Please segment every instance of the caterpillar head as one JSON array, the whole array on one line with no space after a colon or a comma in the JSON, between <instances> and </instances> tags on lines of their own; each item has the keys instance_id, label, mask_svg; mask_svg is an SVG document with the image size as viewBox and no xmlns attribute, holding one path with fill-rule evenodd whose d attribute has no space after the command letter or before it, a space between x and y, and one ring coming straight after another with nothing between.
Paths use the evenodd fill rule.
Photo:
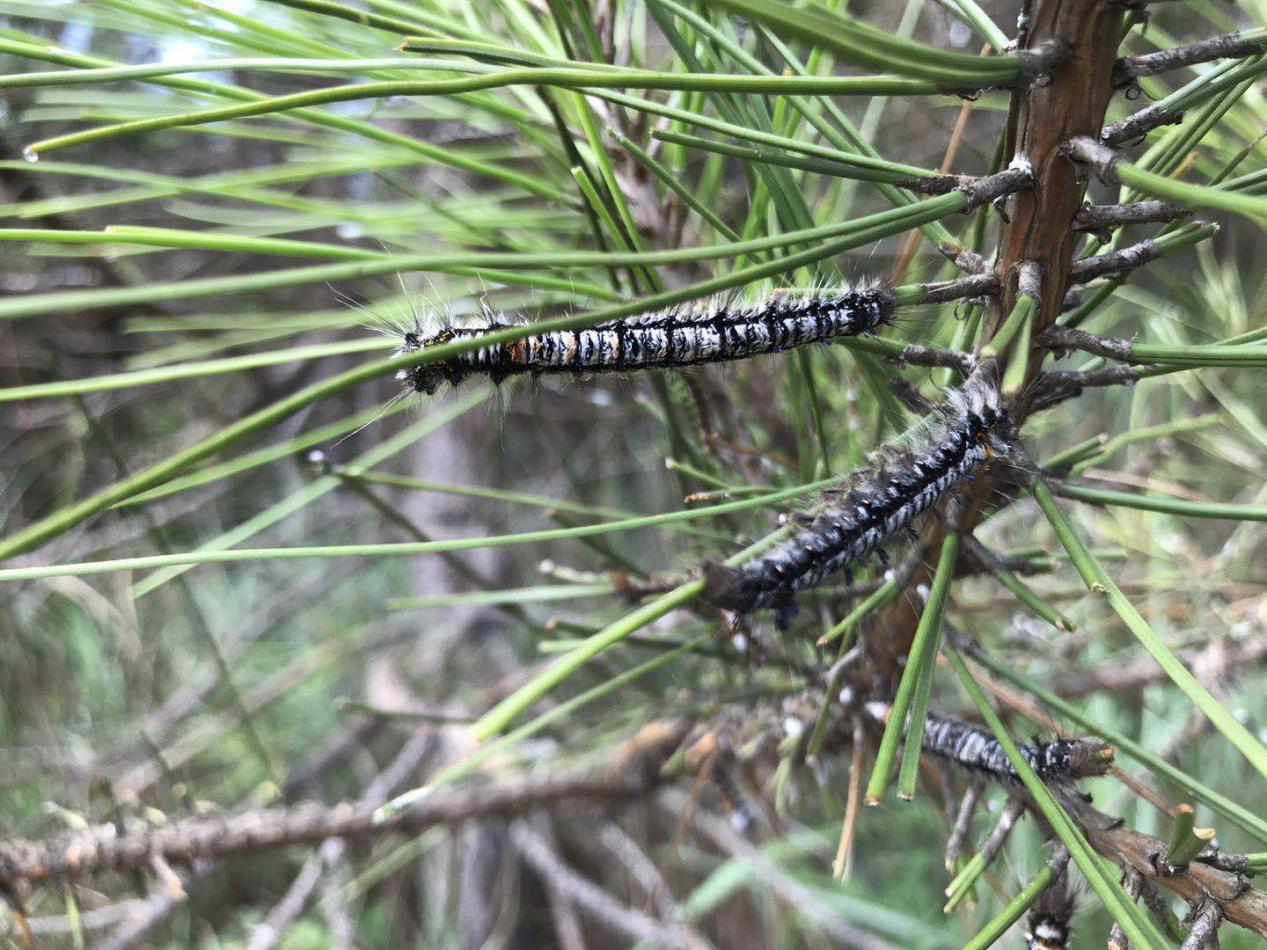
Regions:
<instances>
[{"instance_id":1,"label":"caterpillar head","mask_svg":"<svg viewBox=\"0 0 1267 950\"><path fill-rule=\"evenodd\" d=\"M1075 779L1094 777L1104 775L1111 771L1114 763L1114 749L1111 745L1093 740L1073 739L1060 739L1047 744L1039 744L1041 757L1060 773Z\"/></svg>"},{"instance_id":2,"label":"caterpillar head","mask_svg":"<svg viewBox=\"0 0 1267 950\"><path fill-rule=\"evenodd\" d=\"M1028 926L1025 938L1026 950L1065 950L1069 947L1072 934L1072 919L1075 912L1076 896L1065 872L1053 881L1032 906L1028 916Z\"/></svg>"},{"instance_id":3,"label":"caterpillar head","mask_svg":"<svg viewBox=\"0 0 1267 950\"><path fill-rule=\"evenodd\" d=\"M970 438L984 446L992 456L1007 456L1016 437L1016 428L1009 412L1009 407L993 384L988 381L981 382L974 380L966 386L963 393L964 409L968 424Z\"/></svg>"},{"instance_id":4,"label":"caterpillar head","mask_svg":"<svg viewBox=\"0 0 1267 950\"><path fill-rule=\"evenodd\" d=\"M397 379L407 384L411 390L429 395L433 395L446 380L455 384L458 380L454 379L454 371L447 361L437 361L401 369L396 375ZM393 355L397 356L416 352L451 341L456 336L451 329L445 329L425 337L419 330L415 329L403 333L401 345Z\"/></svg>"}]
</instances>

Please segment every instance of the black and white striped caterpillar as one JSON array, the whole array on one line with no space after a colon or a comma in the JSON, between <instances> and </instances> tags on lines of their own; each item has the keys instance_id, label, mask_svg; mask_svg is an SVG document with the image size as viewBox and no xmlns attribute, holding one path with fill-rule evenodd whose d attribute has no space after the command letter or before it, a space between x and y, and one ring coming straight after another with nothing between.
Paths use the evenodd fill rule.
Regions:
<instances>
[{"instance_id":1,"label":"black and white striped caterpillar","mask_svg":"<svg viewBox=\"0 0 1267 950\"><path fill-rule=\"evenodd\" d=\"M1027 930L1024 936L1026 950L1066 950L1071 945L1072 931L1072 921L1076 908L1075 896L1066 871L1052 881L1031 907L1027 917Z\"/></svg>"},{"instance_id":2,"label":"black and white striped caterpillar","mask_svg":"<svg viewBox=\"0 0 1267 950\"><path fill-rule=\"evenodd\" d=\"M924 753L968 771L1008 785L1020 785L1020 778L998 741L986 729L928 712L923 738L922 749ZM1112 767L1114 756L1112 746L1097 741L1081 739L1058 739L1048 743L1018 744L1020 754L1044 783L1051 785L1066 784L1079 779L1107 774Z\"/></svg>"},{"instance_id":3,"label":"black and white striped caterpillar","mask_svg":"<svg viewBox=\"0 0 1267 950\"><path fill-rule=\"evenodd\" d=\"M735 305L725 297L629 319L602 323L584 329L551 331L474 349L446 359L402 370L397 376L415 391L432 395L444 381L456 386L470 376L484 376L496 383L516 374L583 374L683 367L736 360L871 331L889 320L898 305L894 294L882 286L862 286L831 291L777 292L757 302ZM491 320L482 327L448 327L426 335L419 326L404 333L398 356L456 340L476 338L512 325Z\"/></svg>"},{"instance_id":4,"label":"black and white striped caterpillar","mask_svg":"<svg viewBox=\"0 0 1267 950\"><path fill-rule=\"evenodd\" d=\"M825 493L829 504L792 536L753 561L734 569L711 563L704 566L705 599L714 605L742 613L765 607L776 607L784 618L793 611L795 594L818 585L828 576L876 550L944 496L950 488L992 457L1007 457L1016 438L1003 399L990 369L975 373L960 389L954 390L914 436L897 446L877 451L871 468L856 474L852 486Z\"/></svg>"}]
</instances>

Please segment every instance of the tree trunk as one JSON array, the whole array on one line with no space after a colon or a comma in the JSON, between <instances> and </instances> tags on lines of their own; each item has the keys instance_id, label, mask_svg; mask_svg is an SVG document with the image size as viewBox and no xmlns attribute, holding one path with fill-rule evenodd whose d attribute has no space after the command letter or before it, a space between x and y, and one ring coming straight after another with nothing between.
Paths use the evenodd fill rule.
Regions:
<instances>
[{"instance_id":1,"label":"tree trunk","mask_svg":"<svg viewBox=\"0 0 1267 950\"><path fill-rule=\"evenodd\" d=\"M1002 286L999 304L985 337L991 338L1018 299L1018 269L1023 262L1036 263L1040 281L1040 303L1031 339L1057 319L1067 290L1077 234L1073 219L1082 204L1086 183L1075 164L1062 151L1062 145L1071 138L1085 135L1098 139L1113 88L1112 73L1124 27L1122 8L1110 0L1031 0L1021 17L1020 48L1034 50L1054 48L1061 54L1048 73L1013 91L1006 128L1005 152L1014 162L1026 162L1033 168L1034 188L1008 196L1001 223L995 267ZM900 597L875 618L881 634L872 640L873 669L881 689L896 689L923 604L917 597ZM983 508L1001 489L998 477L983 476L965 492L962 531L971 532ZM930 518L921 533L921 542L932 559L940 547L945 524ZM1039 371L1045 351L1035 346L1029 361L1029 383ZM929 583L933 566L925 564L915 575L907 590Z\"/></svg>"}]
</instances>

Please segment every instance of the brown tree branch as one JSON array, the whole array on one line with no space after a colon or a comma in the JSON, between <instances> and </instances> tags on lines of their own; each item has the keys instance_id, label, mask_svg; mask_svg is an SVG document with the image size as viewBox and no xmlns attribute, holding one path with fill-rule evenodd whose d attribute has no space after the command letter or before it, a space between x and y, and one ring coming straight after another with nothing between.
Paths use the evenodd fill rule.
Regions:
<instances>
[{"instance_id":1,"label":"brown tree branch","mask_svg":"<svg viewBox=\"0 0 1267 950\"><path fill-rule=\"evenodd\" d=\"M1143 887L1143 881L1139 874L1132 869L1126 869L1122 883L1125 891L1132 901L1138 901ZM1120 924L1115 921L1111 928L1107 944L1107 950L1125 950L1128 945L1128 941Z\"/></svg>"},{"instance_id":2,"label":"brown tree branch","mask_svg":"<svg viewBox=\"0 0 1267 950\"><path fill-rule=\"evenodd\" d=\"M1018 301L1020 264L1033 261L1040 276L1040 299L1032 326L1036 334L1055 322L1062 309L1069 286L1075 246L1080 236L1071 226L1084 201L1086 178L1064 150L1064 144L1075 137L1099 135L1112 90L1111 78L1124 21L1121 7L1112 0L1045 0L1030 5L1018 41L1019 51L1058 50L1062 53L1040 80L1012 91L1003 154L1011 172L1029 176L1029 187L1011 190L1004 205L994 273L1000 285L999 302L984 328L983 339L989 342ZM895 633L876 645L873 658L875 676L865 687L895 688L918 621L919 606L912 599L898 598L876 618L880 626ZM965 495L964 530L971 531L983 509L995 503L1001 486L998 474L980 478ZM919 540L929 550L939 550L945 526L929 521ZM1034 346L1020 391L1025 392L1039 372L1046 352ZM1022 425L1027 406L1020 404L1013 420ZM930 572L924 567L915 583L926 582Z\"/></svg>"},{"instance_id":3,"label":"brown tree branch","mask_svg":"<svg viewBox=\"0 0 1267 950\"><path fill-rule=\"evenodd\" d=\"M1141 267L1162 256L1162 251L1156 242L1150 239L1145 240L1118 250L1081 259L1075 263L1071 269L1071 281L1077 283L1085 283L1102 276L1120 274Z\"/></svg>"},{"instance_id":4,"label":"brown tree branch","mask_svg":"<svg viewBox=\"0 0 1267 950\"><path fill-rule=\"evenodd\" d=\"M1195 861L1183 869L1168 873L1159 858L1165 854L1166 844L1162 841L1129 828L1119 820L1104 814L1085 802L1066 796L1064 806L1082 827L1090 844L1099 852L1122 866L1136 871L1146 883L1151 882L1177 894L1195 905L1207 897L1216 903L1227 920L1267 938L1267 893L1252 888L1239 876Z\"/></svg>"},{"instance_id":5,"label":"brown tree branch","mask_svg":"<svg viewBox=\"0 0 1267 950\"><path fill-rule=\"evenodd\" d=\"M1136 112L1119 122L1105 127L1101 132L1099 137L1101 142L1110 146L1122 145L1143 137L1152 130L1161 126L1177 124L1183 121L1183 113L1162 108L1156 104Z\"/></svg>"},{"instance_id":6,"label":"brown tree branch","mask_svg":"<svg viewBox=\"0 0 1267 950\"><path fill-rule=\"evenodd\" d=\"M1187 45L1119 59L1114 68L1114 84L1116 88L1123 88L1134 84L1139 77L1152 75L1222 58L1241 58L1263 52L1267 47L1267 37L1248 37L1235 33L1226 33Z\"/></svg>"},{"instance_id":7,"label":"brown tree branch","mask_svg":"<svg viewBox=\"0 0 1267 950\"><path fill-rule=\"evenodd\" d=\"M938 304L961 299L985 296L997 293L999 286L998 278L992 273L986 272L948 281L920 284L921 295L920 304Z\"/></svg>"},{"instance_id":8,"label":"brown tree branch","mask_svg":"<svg viewBox=\"0 0 1267 950\"><path fill-rule=\"evenodd\" d=\"M1075 351L1085 352L1118 362L1138 363L1140 361L1132 356L1130 342L1125 340L1103 337L1083 331L1066 327L1052 326L1039 335L1036 342L1049 349L1065 353Z\"/></svg>"},{"instance_id":9,"label":"brown tree branch","mask_svg":"<svg viewBox=\"0 0 1267 950\"><path fill-rule=\"evenodd\" d=\"M1028 165L1017 165L987 176L953 175L943 175L914 178L902 178L895 182L898 186L929 195L947 194L956 190L962 191L970 200L965 212L984 204L1029 187L1032 183L1032 173Z\"/></svg>"},{"instance_id":10,"label":"brown tree branch","mask_svg":"<svg viewBox=\"0 0 1267 950\"><path fill-rule=\"evenodd\" d=\"M1004 284L1000 318L1011 311L1019 295L1016 272L1021 262L1034 261L1042 272L1042 291L1036 325L1038 331L1055 321L1067 290L1076 235L1069 226L1082 206L1085 184L1077 168L1065 158L1064 143L1075 138L1098 135L1111 93L1111 75L1121 28L1121 11L1108 0L1067 0L1035 4L1020 42L1037 45L1056 38L1069 45L1071 56L1051 75L1051 82L1024 90L1014 97L1008 120L1006 153L1032 166L1033 189L1017 193L1009 199L1009 215L999 239L998 273Z\"/></svg>"},{"instance_id":11,"label":"brown tree branch","mask_svg":"<svg viewBox=\"0 0 1267 950\"><path fill-rule=\"evenodd\" d=\"M1188 936L1181 945L1180 950L1203 950L1208 947L1216 946L1217 932L1222 920L1222 911L1220 905L1215 901L1207 899L1202 903L1197 912Z\"/></svg>"},{"instance_id":12,"label":"brown tree branch","mask_svg":"<svg viewBox=\"0 0 1267 950\"><path fill-rule=\"evenodd\" d=\"M1167 223L1190 216L1193 212L1189 209L1179 207L1159 199L1146 199L1124 204L1100 205L1085 204L1075 217L1075 228L1080 231L1096 233L1133 224L1154 223Z\"/></svg>"},{"instance_id":13,"label":"brown tree branch","mask_svg":"<svg viewBox=\"0 0 1267 950\"><path fill-rule=\"evenodd\" d=\"M307 805L274 808L216 817L187 819L170 824L118 830L113 826L99 826L41 841L14 839L0 842L0 887L21 880L35 881L73 878L110 870L149 868L155 854L176 865L299 844L314 844L333 838L375 836L397 831L413 833L431 826L515 813L576 800L618 800L644 795L660 783L659 768L687 731L686 723L653 723L622 748L616 765L547 776L500 779L472 787L441 787L415 805L379 821L369 804Z\"/></svg>"},{"instance_id":14,"label":"brown tree branch","mask_svg":"<svg viewBox=\"0 0 1267 950\"><path fill-rule=\"evenodd\" d=\"M990 265L984 256L971 249L952 243L943 243L936 249L953 264L968 275L980 275L992 273Z\"/></svg>"}]
</instances>

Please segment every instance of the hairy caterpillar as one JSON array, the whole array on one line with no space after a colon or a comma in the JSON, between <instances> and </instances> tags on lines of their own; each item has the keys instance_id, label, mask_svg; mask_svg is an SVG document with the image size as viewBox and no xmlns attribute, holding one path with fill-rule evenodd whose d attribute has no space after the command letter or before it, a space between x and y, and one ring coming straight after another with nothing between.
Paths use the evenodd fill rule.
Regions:
<instances>
[{"instance_id":1,"label":"hairy caterpillar","mask_svg":"<svg viewBox=\"0 0 1267 950\"><path fill-rule=\"evenodd\" d=\"M1005 784L1019 785L1020 778L998 741L985 729L928 712L921 749L924 753L969 771ZM1114 749L1108 744L1082 739L1059 739L1048 743L1037 742L1033 745L1018 744L1019 753L1045 784L1066 784L1078 779L1106 774L1111 769Z\"/></svg>"},{"instance_id":2,"label":"hairy caterpillar","mask_svg":"<svg viewBox=\"0 0 1267 950\"><path fill-rule=\"evenodd\" d=\"M792 612L795 593L819 585L826 577L879 548L888 538L907 528L917 516L931 507L954 485L991 457L1009 455L1015 436L999 391L990 372L977 372L960 389L953 390L914 437L899 446L880 450L873 457L873 466L855 475L853 486L825 493L830 503L795 534L756 559L734 570L714 563L704 565L705 598L714 605L742 613L764 607L777 607L784 618Z\"/></svg>"},{"instance_id":3,"label":"hairy caterpillar","mask_svg":"<svg viewBox=\"0 0 1267 950\"><path fill-rule=\"evenodd\" d=\"M1072 921L1075 911L1075 894L1065 872L1053 880L1031 907L1027 919L1027 930L1024 936L1026 950L1066 950L1070 945L1072 934Z\"/></svg>"},{"instance_id":4,"label":"hairy caterpillar","mask_svg":"<svg viewBox=\"0 0 1267 950\"><path fill-rule=\"evenodd\" d=\"M443 360L402 370L397 376L415 391L432 395L444 381L456 386L470 376L486 376L495 383L515 374L578 374L673 368L736 360L871 331L890 319L897 306L896 296L880 285L799 293L777 292L757 302L735 305L726 297L628 319L602 323L584 329L546 332L475 349ZM404 333L397 356L456 340L476 338L512 325L491 320L481 327L448 327L426 335L418 325Z\"/></svg>"}]
</instances>

